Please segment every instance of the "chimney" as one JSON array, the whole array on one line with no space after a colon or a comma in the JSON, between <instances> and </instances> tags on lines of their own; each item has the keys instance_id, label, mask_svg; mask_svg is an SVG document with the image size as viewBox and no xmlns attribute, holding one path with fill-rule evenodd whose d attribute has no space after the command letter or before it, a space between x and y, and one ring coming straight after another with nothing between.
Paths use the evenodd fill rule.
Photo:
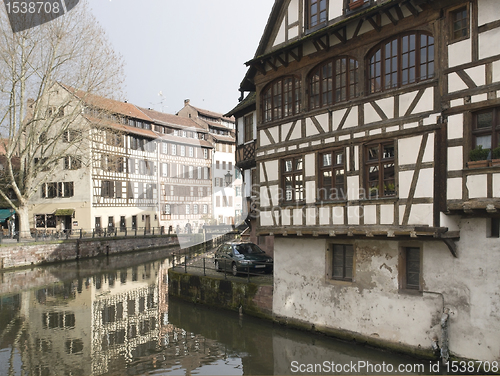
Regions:
<instances>
[{"instance_id":1,"label":"chimney","mask_svg":"<svg viewBox=\"0 0 500 376\"><path fill-rule=\"evenodd\" d=\"M184 102L184 106L185 106L189 105L190 101L190 99L185 99Z\"/></svg>"}]
</instances>

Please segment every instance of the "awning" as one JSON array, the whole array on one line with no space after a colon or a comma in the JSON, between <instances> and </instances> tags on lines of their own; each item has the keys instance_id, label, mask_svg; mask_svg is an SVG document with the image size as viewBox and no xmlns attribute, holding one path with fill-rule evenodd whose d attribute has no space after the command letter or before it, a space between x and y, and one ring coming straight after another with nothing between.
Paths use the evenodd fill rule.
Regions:
<instances>
[{"instance_id":1,"label":"awning","mask_svg":"<svg viewBox=\"0 0 500 376\"><path fill-rule=\"evenodd\" d=\"M73 216L73 215L75 211L74 209L57 209L54 214L56 216Z\"/></svg>"},{"instance_id":2,"label":"awning","mask_svg":"<svg viewBox=\"0 0 500 376\"><path fill-rule=\"evenodd\" d=\"M0 209L0 222L3 222L10 217L16 212L14 210L11 214L11 209Z\"/></svg>"}]
</instances>

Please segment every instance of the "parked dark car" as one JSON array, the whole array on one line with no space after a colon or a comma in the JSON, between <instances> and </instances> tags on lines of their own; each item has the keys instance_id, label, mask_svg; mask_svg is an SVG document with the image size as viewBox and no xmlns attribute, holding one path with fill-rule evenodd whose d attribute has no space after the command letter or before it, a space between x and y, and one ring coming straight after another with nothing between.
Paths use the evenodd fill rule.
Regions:
<instances>
[{"instance_id":1,"label":"parked dark car","mask_svg":"<svg viewBox=\"0 0 500 376\"><path fill-rule=\"evenodd\" d=\"M251 273L261 272L270 273L273 271L273 259L269 256L260 248L256 244L249 242L231 242L220 245L215 254L215 269L218 271L224 270L229 271L235 276L240 272L245 272L249 271Z\"/></svg>"}]
</instances>

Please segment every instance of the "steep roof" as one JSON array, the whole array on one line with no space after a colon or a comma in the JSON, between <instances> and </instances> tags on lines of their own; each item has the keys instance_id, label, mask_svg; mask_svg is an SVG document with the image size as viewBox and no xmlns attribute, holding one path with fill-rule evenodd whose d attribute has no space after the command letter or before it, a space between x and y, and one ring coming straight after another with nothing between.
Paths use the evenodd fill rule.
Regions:
<instances>
[{"instance_id":1,"label":"steep roof","mask_svg":"<svg viewBox=\"0 0 500 376\"><path fill-rule=\"evenodd\" d=\"M156 111L151 109L146 109L141 107L137 107L154 121L163 125L169 125L182 128L194 128L198 131L202 131L205 132L205 129L204 129L191 119L161 112Z\"/></svg>"},{"instance_id":2,"label":"steep roof","mask_svg":"<svg viewBox=\"0 0 500 376\"><path fill-rule=\"evenodd\" d=\"M208 117L225 120L225 121L232 122L234 123L235 121L234 117L225 117L223 114L207 110L201 109L197 107L195 107L189 104L185 105L188 106L192 108L198 112L198 114Z\"/></svg>"},{"instance_id":3,"label":"steep roof","mask_svg":"<svg viewBox=\"0 0 500 376\"><path fill-rule=\"evenodd\" d=\"M256 93L255 91L251 91L243 100L239 102L240 103L225 115L228 116L238 116L238 113L243 111L252 106L255 106L256 102Z\"/></svg>"},{"instance_id":4,"label":"steep roof","mask_svg":"<svg viewBox=\"0 0 500 376\"><path fill-rule=\"evenodd\" d=\"M130 117L150 122L153 120L143 112L139 110L136 106L127 102L123 102L107 98L102 97L97 95L88 93L80 90L76 90L72 88L62 85L64 87L71 93L80 99L85 103L90 106L96 107L110 112L115 114L119 114Z\"/></svg>"}]
</instances>

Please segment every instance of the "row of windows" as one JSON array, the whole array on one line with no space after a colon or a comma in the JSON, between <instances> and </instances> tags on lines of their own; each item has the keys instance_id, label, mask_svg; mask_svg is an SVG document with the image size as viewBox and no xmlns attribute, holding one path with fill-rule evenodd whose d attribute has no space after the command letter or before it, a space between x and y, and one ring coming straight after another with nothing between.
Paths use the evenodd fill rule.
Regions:
<instances>
[{"instance_id":1,"label":"row of windows","mask_svg":"<svg viewBox=\"0 0 500 376\"><path fill-rule=\"evenodd\" d=\"M209 197L211 194L211 187L196 187L190 186L168 185L162 185L162 196L171 196L180 199L190 197ZM194 195L197 193L197 196Z\"/></svg>"},{"instance_id":2,"label":"row of windows","mask_svg":"<svg viewBox=\"0 0 500 376\"><path fill-rule=\"evenodd\" d=\"M216 199L215 207L232 207L233 205L233 197L231 196L227 196L223 195L225 196L217 196L215 197Z\"/></svg>"},{"instance_id":3,"label":"row of windows","mask_svg":"<svg viewBox=\"0 0 500 376\"><path fill-rule=\"evenodd\" d=\"M48 183L43 183L41 186L41 197L49 199L50 198L54 198L58 197L63 198L74 197L74 182L50 182Z\"/></svg>"},{"instance_id":4,"label":"row of windows","mask_svg":"<svg viewBox=\"0 0 500 376\"><path fill-rule=\"evenodd\" d=\"M364 154L365 186L366 191L364 197L361 193L361 198L375 198L396 196L394 141L365 146ZM346 180L345 149L334 149L318 153L317 168L318 183L317 196L318 201L347 200ZM304 163L304 159L301 155L297 157L282 159L282 188L284 193L283 202L299 202L305 200Z\"/></svg>"},{"instance_id":5,"label":"row of windows","mask_svg":"<svg viewBox=\"0 0 500 376\"><path fill-rule=\"evenodd\" d=\"M101 184L100 196L107 198L122 198L135 199L135 192L137 192L137 199L154 199L154 194L157 188L156 184L146 183L137 183L137 185L132 182L127 182L126 185L122 181L104 180ZM124 191L124 187L126 188Z\"/></svg>"},{"instance_id":6,"label":"row of windows","mask_svg":"<svg viewBox=\"0 0 500 376\"><path fill-rule=\"evenodd\" d=\"M307 79L307 91L309 95L309 110L351 100L361 95L360 80L361 73L366 71L367 79L367 94L381 92L414 83L434 78L435 74L434 53L434 37L423 32L413 32L408 34L401 35L381 43L368 54L364 66L354 58L349 56L341 56L325 61L311 71ZM262 106L262 121L267 122L277 120L301 113L301 78L296 76L288 76L277 79L264 88L261 94Z\"/></svg>"},{"instance_id":7,"label":"row of windows","mask_svg":"<svg viewBox=\"0 0 500 376\"><path fill-rule=\"evenodd\" d=\"M232 170L233 166L232 162L228 162L224 161L221 162L217 160L215 168L218 169L223 168L221 169L226 170L226 162L227 164L227 168L228 170Z\"/></svg>"},{"instance_id":8,"label":"row of windows","mask_svg":"<svg viewBox=\"0 0 500 376\"><path fill-rule=\"evenodd\" d=\"M328 267L327 273L332 280L353 281L354 277L355 261L355 251L352 244L333 244L330 249L331 255L331 263ZM403 277L400 281L400 288L415 290L420 290L421 272L421 250L417 247L405 247L401 249L400 258L400 271Z\"/></svg>"},{"instance_id":9,"label":"row of windows","mask_svg":"<svg viewBox=\"0 0 500 376\"><path fill-rule=\"evenodd\" d=\"M168 215L189 215L208 214L208 205L206 204L201 205L195 204L192 205L188 204L165 204L163 209L163 214Z\"/></svg>"}]
</instances>

